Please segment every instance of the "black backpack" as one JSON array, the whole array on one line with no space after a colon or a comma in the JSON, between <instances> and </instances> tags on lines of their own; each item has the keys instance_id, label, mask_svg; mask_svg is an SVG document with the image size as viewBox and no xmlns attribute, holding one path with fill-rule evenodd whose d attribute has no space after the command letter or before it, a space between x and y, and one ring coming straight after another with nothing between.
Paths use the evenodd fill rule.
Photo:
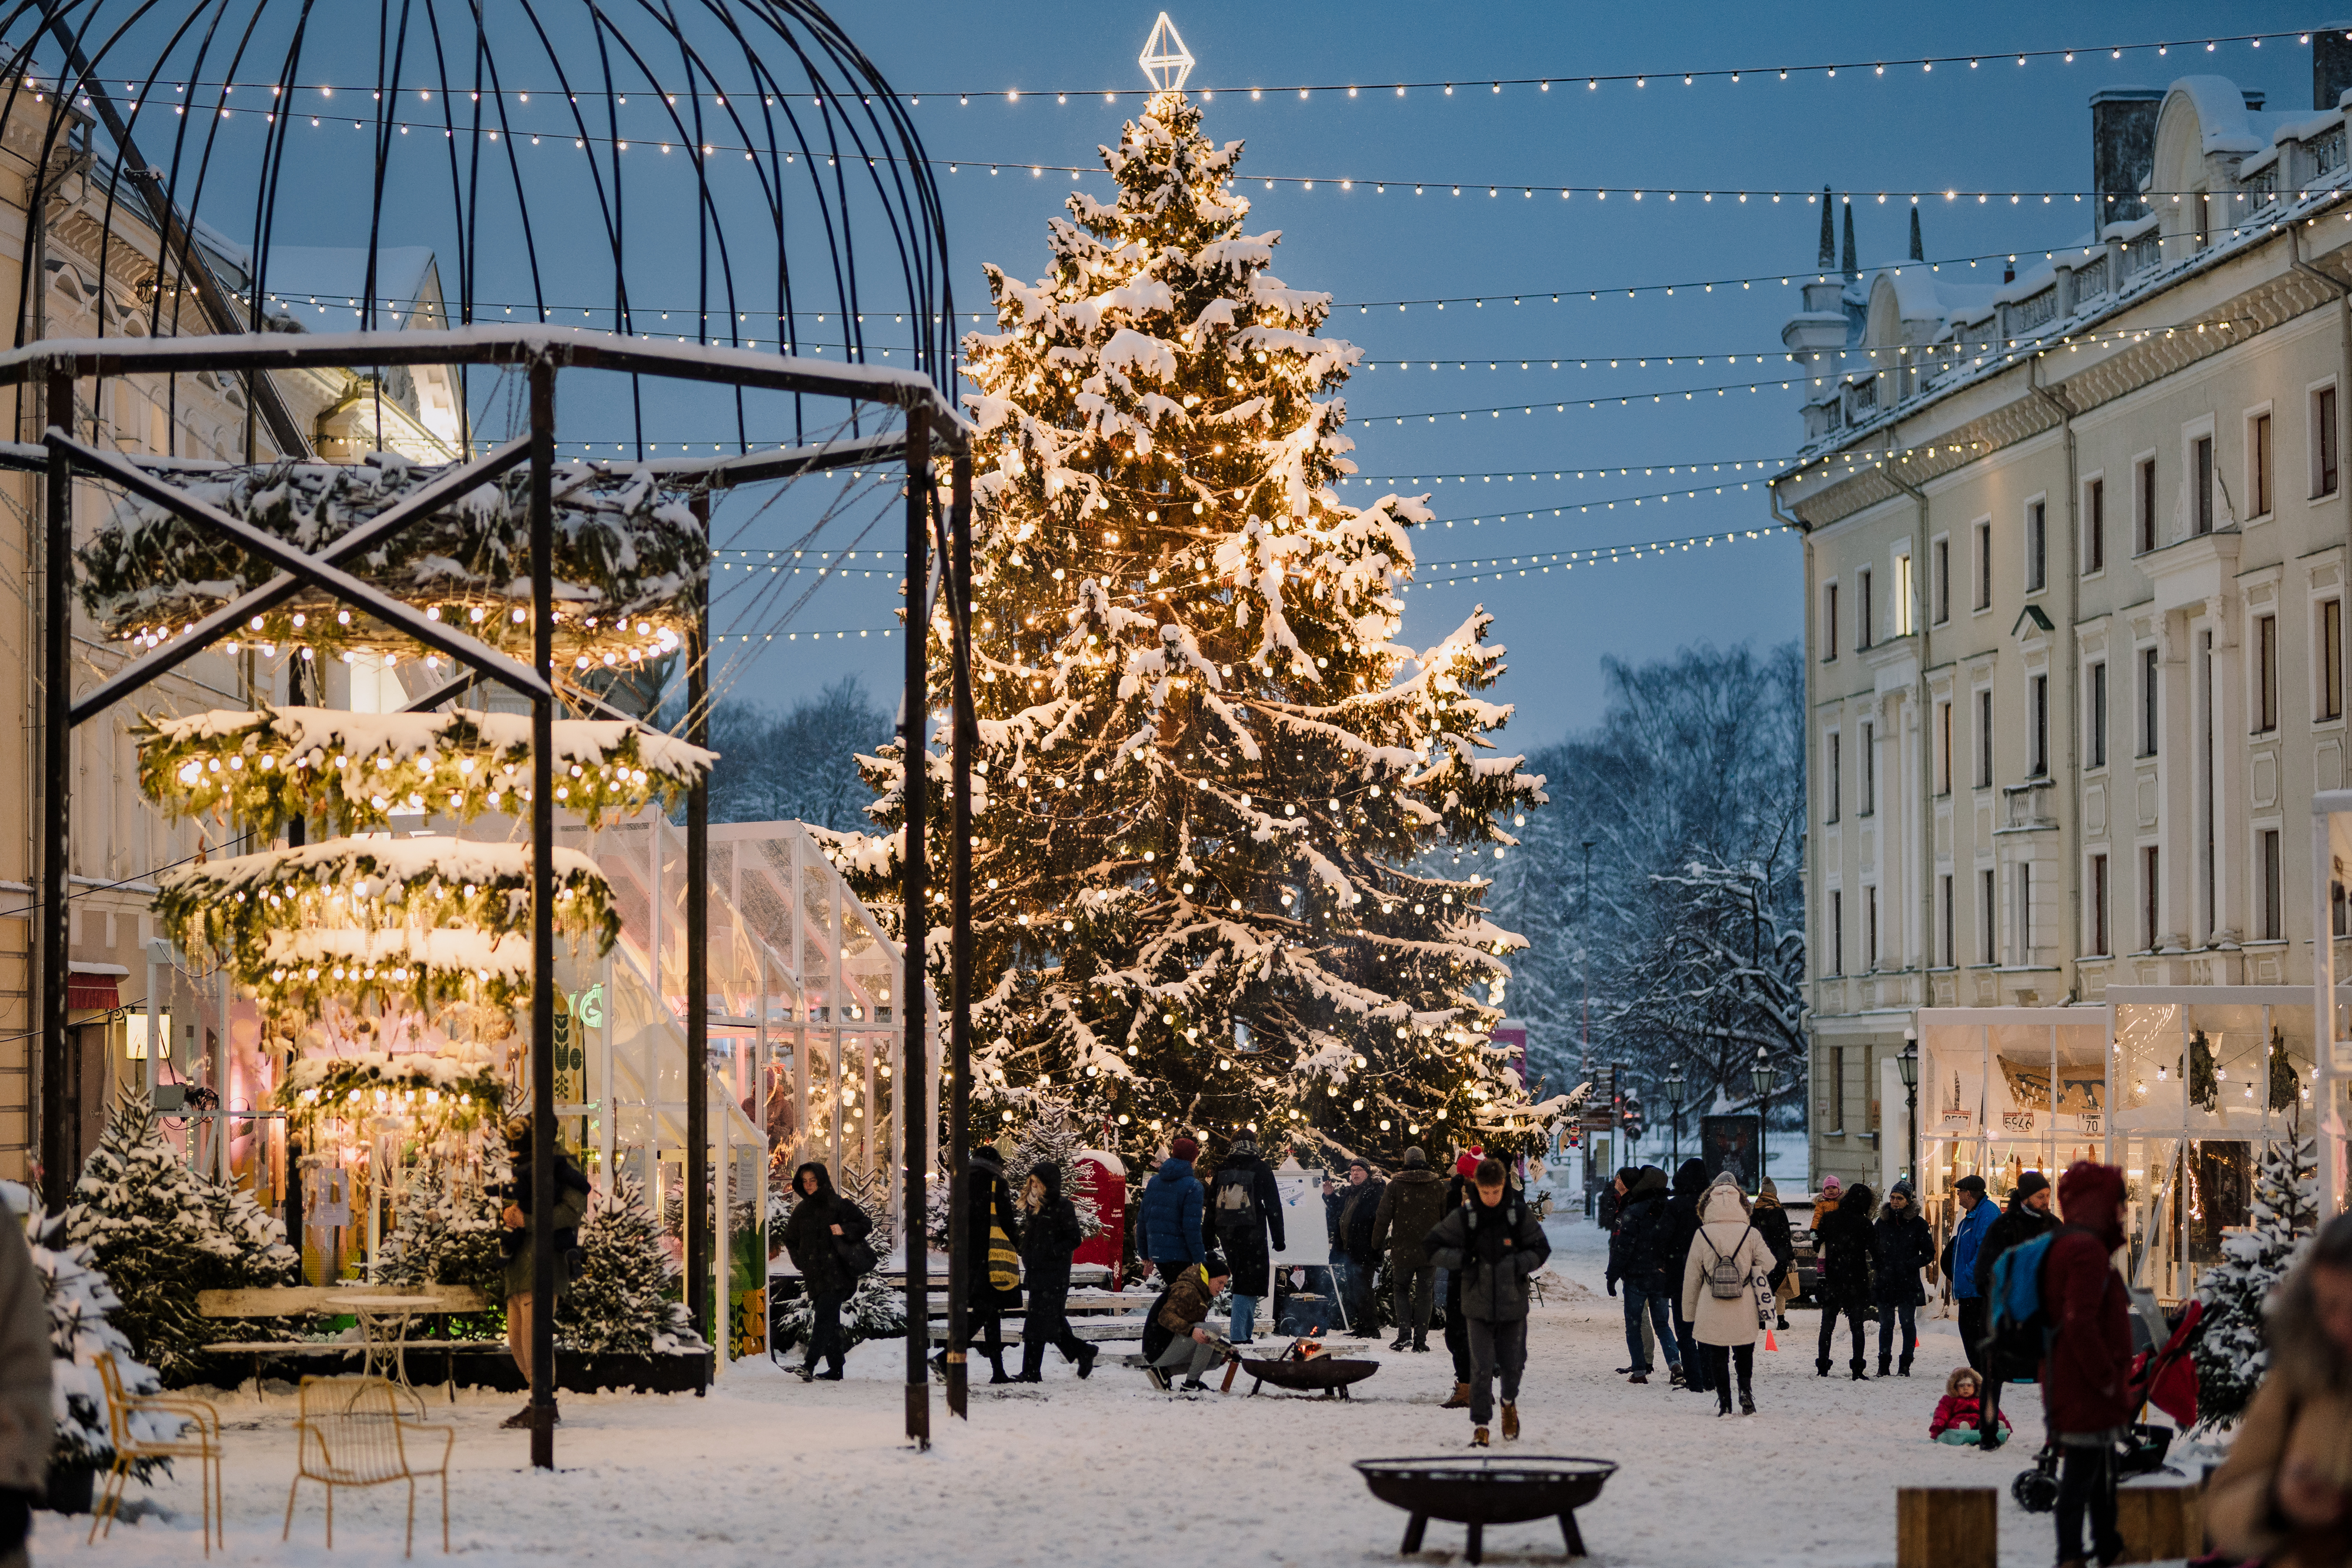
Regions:
<instances>
[{"instance_id":1,"label":"black backpack","mask_svg":"<svg viewBox=\"0 0 2352 1568\"><path fill-rule=\"evenodd\" d=\"M1234 1230L1246 1231L1260 1222L1255 1200L1255 1172L1244 1166L1232 1166L1219 1173L1211 1197L1212 1209L1220 1233Z\"/></svg>"}]
</instances>

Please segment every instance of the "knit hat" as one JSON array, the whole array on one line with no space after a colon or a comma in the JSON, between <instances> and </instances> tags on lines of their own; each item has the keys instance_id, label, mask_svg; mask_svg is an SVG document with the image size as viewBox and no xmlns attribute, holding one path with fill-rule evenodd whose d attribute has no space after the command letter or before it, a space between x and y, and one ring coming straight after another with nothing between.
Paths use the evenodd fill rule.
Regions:
<instances>
[{"instance_id":1,"label":"knit hat","mask_svg":"<svg viewBox=\"0 0 2352 1568\"><path fill-rule=\"evenodd\" d=\"M1231 1269L1223 1255L1212 1248L1202 1260L1202 1267L1206 1277L1210 1279L1230 1276Z\"/></svg>"},{"instance_id":2,"label":"knit hat","mask_svg":"<svg viewBox=\"0 0 2352 1568\"><path fill-rule=\"evenodd\" d=\"M1234 1152L1255 1152L1257 1145L1254 1134L1245 1129L1235 1134L1231 1142L1231 1147Z\"/></svg>"},{"instance_id":3,"label":"knit hat","mask_svg":"<svg viewBox=\"0 0 2352 1568\"><path fill-rule=\"evenodd\" d=\"M1348 1165L1350 1169L1360 1168L1364 1169L1368 1176L1371 1174L1371 1167L1368 1160L1361 1157L1351 1158Z\"/></svg>"},{"instance_id":4,"label":"knit hat","mask_svg":"<svg viewBox=\"0 0 2352 1568\"><path fill-rule=\"evenodd\" d=\"M2048 1189L2051 1186L2049 1178L2040 1170L2027 1170L2021 1174L2011 1196L2012 1202L2021 1203L2034 1193Z\"/></svg>"},{"instance_id":5,"label":"knit hat","mask_svg":"<svg viewBox=\"0 0 2352 1568\"><path fill-rule=\"evenodd\" d=\"M1821 1184L1821 1191L1825 1195L1833 1195L1841 1191L1843 1184L1840 1177L1833 1174L1824 1176Z\"/></svg>"},{"instance_id":6,"label":"knit hat","mask_svg":"<svg viewBox=\"0 0 2352 1568\"><path fill-rule=\"evenodd\" d=\"M1200 1146L1198 1140L1188 1134L1180 1134L1170 1142L1171 1157L1189 1163L1198 1160Z\"/></svg>"},{"instance_id":7,"label":"knit hat","mask_svg":"<svg viewBox=\"0 0 2352 1568\"><path fill-rule=\"evenodd\" d=\"M1472 1179L1480 1157L1476 1153L1465 1151L1458 1156L1454 1166L1454 1175L1465 1180Z\"/></svg>"},{"instance_id":8,"label":"knit hat","mask_svg":"<svg viewBox=\"0 0 2352 1568\"><path fill-rule=\"evenodd\" d=\"M1407 1168L1425 1168L1428 1162L1425 1151L1418 1145L1406 1147L1403 1155L1403 1166Z\"/></svg>"},{"instance_id":9,"label":"knit hat","mask_svg":"<svg viewBox=\"0 0 2352 1568\"><path fill-rule=\"evenodd\" d=\"M1954 1184L1955 1191L1969 1191L1982 1195L1986 1190L1986 1184L1981 1176L1972 1174L1961 1176Z\"/></svg>"},{"instance_id":10,"label":"knit hat","mask_svg":"<svg viewBox=\"0 0 2352 1568\"><path fill-rule=\"evenodd\" d=\"M1778 1196L1777 1185L1769 1177L1762 1179L1760 1186L1760 1196L1773 1198L1777 1201Z\"/></svg>"}]
</instances>

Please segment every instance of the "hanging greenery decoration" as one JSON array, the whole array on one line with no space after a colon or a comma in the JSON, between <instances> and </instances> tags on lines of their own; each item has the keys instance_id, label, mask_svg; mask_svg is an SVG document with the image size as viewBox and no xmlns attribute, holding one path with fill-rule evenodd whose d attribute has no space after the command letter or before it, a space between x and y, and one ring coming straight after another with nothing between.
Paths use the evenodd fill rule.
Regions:
<instances>
[{"instance_id":1,"label":"hanging greenery decoration","mask_svg":"<svg viewBox=\"0 0 2352 1568\"><path fill-rule=\"evenodd\" d=\"M488 1052L477 1048L456 1054L374 1052L295 1060L273 1098L287 1115L289 1133L311 1146L320 1123L364 1117L397 1116L413 1122L418 1140L431 1144L450 1134L468 1134L501 1122L506 1089Z\"/></svg>"},{"instance_id":2,"label":"hanging greenery decoration","mask_svg":"<svg viewBox=\"0 0 2352 1568\"><path fill-rule=\"evenodd\" d=\"M2215 1059L2206 1033L2201 1029L2193 1032L2187 1054L2186 1067L2188 1095L2190 1103L2208 1113L2215 1110L2218 1098L2218 1080Z\"/></svg>"},{"instance_id":3,"label":"hanging greenery decoration","mask_svg":"<svg viewBox=\"0 0 2352 1568\"><path fill-rule=\"evenodd\" d=\"M2290 1109L2297 1103L2302 1087L2297 1070L2289 1056L2281 1032L2274 1029L2271 1040L2268 1061L2268 1107L2273 1112Z\"/></svg>"},{"instance_id":4,"label":"hanging greenery decoration","mask_svg":"<svg viewBox=\"0 0 2352 1568\"><path fill-rule=\"evenodd\" d=\"M686 634L689 597L709 577L709 534L681 489L665 487L636 465L560 462L554 473L553 558L557 656L574 669L635 664L677 649ZM343 566L364 582L503 650L526 656L531 647L529 473L520 467L464 494ZM93 539L77 550L80 602L110 640L153 646L273 577L278 569L234 540L137 497L123 497ZM313 552L339 539L436 478L444 470L382 452L351 466L288 460L174 475L187 494L291 545ZM413 651L412 640L308 587L246 628L253 643L306 647L320 653Z\"/></svg>"},{"instance_id":5,"label":"hanging greenery decoration","mask_svg":"<svg viewBox=\"0 0 2352 1568\"><path fill-rule=\"evenodd\" d=\"M488 810L520 812L530 800L531 720L529 716L490 713L355 714L313 707L289 706L145 718L136 732L142 789L171 816L183 819L208 812L270 839L296 820L324 821L330 831L349 833L383 828L393 813L427 810L469 821ZM670 810L708 773L716 755L631 720L559 720L552 726L556 801L594 828L652 805Z\"/></svg>"}]
</instances>

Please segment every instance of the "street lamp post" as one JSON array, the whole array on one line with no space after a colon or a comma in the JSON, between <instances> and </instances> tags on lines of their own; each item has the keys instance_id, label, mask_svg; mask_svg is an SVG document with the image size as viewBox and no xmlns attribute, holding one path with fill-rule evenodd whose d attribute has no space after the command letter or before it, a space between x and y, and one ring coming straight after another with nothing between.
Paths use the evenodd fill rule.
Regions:
<instances>
[{"instance_id":1,"label":"street lamp post","mask_svg":"<svg viewBox=\"0 0 2352 1568\"><path fill-rule=\"evenodd\" d=\"M1916 1181L1917 1131L1916 1110L1919 1058L1916 1028L1906 1028L1905 1046L1897 1063L1901 1080L1906 1089L1909 1142L1906 1146L1904 1168L1906 1176Z\"/></svg>"},{"instance_id":2,"label":"street lamp post","mask_svg":"<svg viewBox=\"0 0 2352 1568\"><path fill-rule=\"evenodd\" d=\"M1668 1164L1670 1170L1679 1158L1680 1113L1685 1100L1686 1082L1678 1063L1662 1084L1670 1110L1672 1127L1670 1155Z\"/></svg>"},{"instance_id":3,"label":"street lamp post","mask_svg":"<svg viewBox=\"0 0 2352 1568\"><path fill-rule=\"evenodd\" d=\"M1769 1179L1769 1107L1770 1098L1776 1091L1780 1074L1779 1069L1770 1062L1765 1048L1759 1046L1751 1071L1751 1085L1758 1098L1759 1124L1759 1179Z\"/></svg>"}]
</instances>

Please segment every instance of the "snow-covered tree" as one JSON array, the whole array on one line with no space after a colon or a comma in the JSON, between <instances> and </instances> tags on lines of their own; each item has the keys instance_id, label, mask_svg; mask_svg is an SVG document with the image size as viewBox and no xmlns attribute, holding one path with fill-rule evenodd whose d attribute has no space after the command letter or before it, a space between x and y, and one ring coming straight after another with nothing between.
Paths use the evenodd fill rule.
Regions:
<instances>
[{"instance_id":1,"label":"snow-covered tree","mask_svg":"<svg viewBox=\"0 0 2352 1568\"><path fill-rule=\"evenodd\" d=\"M111 1464L115 1454L98 1358L110 1354L126 1392L157 1394L163 1385L155 1372L140 1362L128 1338L109 1318L122 1304L104 1273L91 1264L89 1248L66 1241L64 1216L45 1218L35 1212L29 1191L17 1184L0 1183L0 1222L22 1225L37 1277L43 1286L52 1353L52 1410L55 1436L50 1462L68 1469L102 1469ZM177 1435L182 1425L176 1417L151 1414L138 1417L140 1437L164 1440ZM132 1472L141 1480L169 1470L168 1459L136 1461Z\"/></svg>"},{"instance_id":2,"label":"snow-covered tree","mask_svg":"<svg viewBox=\"0 0 2352 1568\"><path fill-rule=\"evenodd\" d=\"M2317 1207L2316 1145L2313 1138L2292 1136L2266 1147L2256 1176L2248 1227L2222 1239L2223 1261L2205 1270L2199 1281L2198 1298L2204 1305L2201 1329L2190 1351L2198 1380L2199 1427L2227 1431L2242 1415L2261 1380L2268 1360L2263 1320L2269 1297L2315 1229Z\"/></svg>"},{"instance_id":3,"label":"snow-covered tree","mask_svg":"<svg viewBox=\"0 0 2352 1568\"><path fill-rule=\"evenodd\" d=\"M583 1258L582 1275L558 1310L557 1325L564 1347L588 1353L646 1354L671 1344L688 1346L700 1344L684 1303L676 1298L679 1284L678 1270L663 1242L639 1180L625 1171L614 1175L611 1193L593 1203L578 1233Z\"/></svg>"},{"instance_id":4,"label":"snow-covered tree","mask_svg":"<svg viewBox=\"0 0 2352 1568\"><path fill-rule=\"evenodd\" d=\"M1013 1153L1006 1161L1006 1172L1017 1198L1029 1173L1041 1164L1050 1162L1060 1169L1063 1195L1072 1201L1083 1235L1090 1238L1101 1229L1099 1210L1093 1196L1093 1164L1078 1157L1093 1145L1081 1131L1066 1105L1057 1101L1041 1102L1033 1116L1019 1130Z\"/></svg>"},{"instance_id":5,"label":"snow-covered tree","mask_svg":"<svg viewBox=\"0 0 2352 1568\"><path fill-rule=\"evenodd\" d=\"M966 340L974 437L976 697L980 715L974 950L986 987L974 1007L976 1132L1016 1125L1032 1090L1050 1091L1142 1151L1179 1128L1255 1129L1267 1143L1373 1149L1466 1128L1524 1092L1487 1039L1517 936L1486 919L1487 876L1416 870L1440 843L1492 868L1544 783L1489 741L1510 712L1478 696L1502 669L1481 609L1426 650L1397 643L1421 500L1390 494L1360 509L1340 503L1334 481L1353 469L1339 391L1360 351L1320 335L1329 296L1287 287L1269 271L1278 232L1246 233L1247 203L1232 185L1241 144L1212 145L1181 92L1160 92L1101 154L1119 190L1112 204L1075 193L1049 230L1050 274L1031 285L988 269L999 330ZM904 760L894 746L868 763L883 838L844 838L838 857L870 905L896 897ZM931 751L937 810L929 843L945 843L946 759ZM935 704L946 703L945 620L934 621Z\"/></svg>"},{"instance_id":6,"label":"snow-covered tree","mask_svg":"<svg viewBox=\"0 0 2352 1568\"><path fill-rule=\"evenodd\" d=\"M505 1333L502 1202L489 1191L511 1179L510 1162L503 1140L492 1139L485 1145L480 1167L457 1160L432 1161L414 1173L393 1234L387 1240L379 1273L386 1283L395 1285L457 1285L474 1288L488 1303L484 1313L450 1320L452 1333L494 1338Z\"/></svg>"},{"instance_id":7,"label":"snow-covered tree","mask_svg":"<svg viewBox=\"0 0 2352 1568\"><path fill-rule=\"evenodd\" d=\"M196 1175L163 1136L143 1088L134 1084L122 1088L96 1148L86 1160L65 1218L65 1234L105 1274L121 1304L112 1314L141 1357L169 1377L194 1371L203 1343L289 1337L292 1331L284 1319L218 1320L197 1315L198 1291L285 1283L298 1263L298 1254L283 1241L283 1224L259 1209L247 1194Z\"/></svg>"}]
</instances>

